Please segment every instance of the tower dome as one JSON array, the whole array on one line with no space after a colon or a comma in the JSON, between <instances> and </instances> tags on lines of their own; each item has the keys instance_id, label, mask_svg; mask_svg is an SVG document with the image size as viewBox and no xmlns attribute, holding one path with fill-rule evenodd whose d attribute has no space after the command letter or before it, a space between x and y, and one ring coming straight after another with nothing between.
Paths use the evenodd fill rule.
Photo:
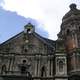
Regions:
<instances>
[{"instance_id":1,"label":"tower dome","mask_svg":"<svg viewBox=\"0 0 80 80\"><path fill-rule=\"evenodd\" d=\"M66 13L63 17L62 22L65 22L70 21L76 19L80 19L80 10L77 9L76 4L72 3L69 7L70 7L70 11Z\"/></svg>"}]
</instances>

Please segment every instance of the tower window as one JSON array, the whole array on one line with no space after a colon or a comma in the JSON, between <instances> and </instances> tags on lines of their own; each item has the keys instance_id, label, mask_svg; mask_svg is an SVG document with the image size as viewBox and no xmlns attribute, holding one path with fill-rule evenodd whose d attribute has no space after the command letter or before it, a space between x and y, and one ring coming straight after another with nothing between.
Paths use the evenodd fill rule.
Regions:
<instances>
[{"instance_id":1,"label":"tower window","mask_svg":"<svg viewBox=\"0 0 80 80\"><path fill-rule=\"evenodd\" d=\"M69 35L70 34L70 30L68 28L66 34Z\"/></svg>"}]
</instances>

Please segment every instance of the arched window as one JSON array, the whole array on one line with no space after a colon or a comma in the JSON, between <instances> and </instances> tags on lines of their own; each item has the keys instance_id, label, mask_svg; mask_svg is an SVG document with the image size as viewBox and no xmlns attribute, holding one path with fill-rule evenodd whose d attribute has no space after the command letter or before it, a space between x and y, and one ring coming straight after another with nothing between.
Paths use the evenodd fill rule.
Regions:
<instances>
[{"instance_id":1,"label":"arched window","mask_svg":"<svg viewBox=\"0 0 80 80\"><path fill-rule=\"evenodd\" d=\"M66 34L69 35L70 34L70 30L68 28Z\"/></svg>"},{"instance_id":2,"label":"arched window","mask_svg":"<svg viewBox=\"0 0 80 80\"><path fill-rule=\"evenodd\" d=\"M47 76L46 75L46 71L45 66L42 66L41 71L41 77Z\"/></svg>"},{"instance_id":3,"label":"arched window","mask_svg":"<svg viewBox=\"0 0 80 80\"><path fill-rule=\"evenodd\" d=\"M62 60L60 60L59 63L59 72L63 72L64 66L64 64Z\"/></svg>"}]
</instances>

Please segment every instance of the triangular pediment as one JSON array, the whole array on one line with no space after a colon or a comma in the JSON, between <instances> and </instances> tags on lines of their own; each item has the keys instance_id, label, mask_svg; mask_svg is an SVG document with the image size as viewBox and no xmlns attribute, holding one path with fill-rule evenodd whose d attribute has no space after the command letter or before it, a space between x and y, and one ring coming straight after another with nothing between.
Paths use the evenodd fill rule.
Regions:
<instances>
[{"instance_id":1,"label":"triangular pediment","mask_svg":"<svg viewBox=\"0 0 80 80\"><path fill-rule=\"evenodd\" d=\"M20 53L22 52L21 48L22 48L26 45L26 46L29 45L30 49L32 47L36 48L35 49L34 53L36 51L37 52L41 51L42 49L43 51L44 46L47 47L49 47L53 49L55 48L55 41L50 40L45 38L41 36L35 32L34 32L30 34L26 33L25 35L24 32L24 31L16 35L8 40L4 42L0 45L2 50L2 48L6 48L4 49L8 48L13 49L10 51L15 52L16 52L16 51ZM24 37L27 37L25 40ZM7 51L6 49L4 52ZM40 48L41 50L39 50ZM26 43L26 42L27 42L28 43ZM46 48L45 47L45 49L46 49ZM37 51L37 50L38 50L39 51Z\"/></svg>"}]
</instances>

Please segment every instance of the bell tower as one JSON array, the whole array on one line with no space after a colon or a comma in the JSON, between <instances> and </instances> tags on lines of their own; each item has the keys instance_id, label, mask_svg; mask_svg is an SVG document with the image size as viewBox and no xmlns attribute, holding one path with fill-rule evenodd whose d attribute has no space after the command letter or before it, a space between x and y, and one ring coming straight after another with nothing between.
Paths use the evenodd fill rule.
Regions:
<instances>
[{"instance_id":1,"label":"bell tower","mask_svg":"<svg viewBox=\"0 0 80 80\"><path fill-rule=\"evenodd\" d=\"M58 35L59 38L62 39L63 39L64 43L67 56L67 59L68 63L67 61L68 65L68 73L70 76L70 80L79 80L80 78L80 74L79 76L80 72L80 9L79 11L76 7L76 3L75 5L74 3L70 5L70 11L64 15L63 20L62 18L61 30L59 34ZM75 77L78 76L77 78Z\"/></svg>"},{"instance_id":2,"label":"bell tower","mask_svg":"<svg viewBox=\"0 0 80 80\"><path fill-rule=\"evenodd\" d=\"M66 49L69 53L72 49L77 48L79 48L80 46L80 9L79 11L76 7L76 4L71 4L70 7L70 11L66 14L65 15L62 20L61 29L60 34L59 32L59 37L63 39L64 39Z\"/></svg>"},{"instance_id":3,"label":"bell tower","mask_svg":"<svg viewBox=\"0 0 80 80\"><path fill-rule=\"evenodd\" d=\"M35 30L34 24L33 26L31 23L28 23L28 24L24 26L24 33L26 33L30 34L34 32Z\"/></svg>"}]
</instances>

